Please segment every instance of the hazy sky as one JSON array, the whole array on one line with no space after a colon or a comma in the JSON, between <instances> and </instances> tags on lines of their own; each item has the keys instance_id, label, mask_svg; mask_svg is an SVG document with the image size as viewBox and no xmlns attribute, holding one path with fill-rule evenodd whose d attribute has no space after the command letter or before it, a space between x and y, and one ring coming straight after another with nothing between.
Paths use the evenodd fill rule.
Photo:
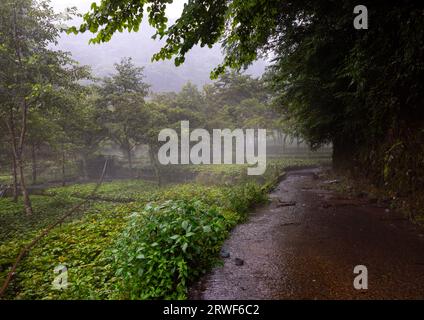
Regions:
<instances>
[{"instance_id":1,"label":"hazy sky","mask_svg":"<svg viewBox=\"0 0 424 320\"><path fill-rule=\"evenodd\" d=\"M79 11L84 12L88 11L92 2L100 3L100 0L95 0L97 1L91 0L51 0L51 3L54 9L58 11L63 11L67 7L78 7ZM179 17L184 5L188 1L184 0L174 0L174 4L168 5L167 12L169 18L174 19Z\"/></svg>"},{"instance_id":2,"label":"hazy sky","mask_svg":"<svg viewBox=\"0 0 424 320\"><path fill-rule=\"evenodd\" d=\"M114 64L120 61L122 57L132 57L137 65L145 67L145 74L154 91L175 91L180 89L185 82L190 81L200 86L210 82L210 73L222 60L220 44L215 45L212 49L195 46L187 55L186 63L176 69L172 60L162 61L151 63L151 57L160 50L164 41L152 40L151 36L156 32L145 20L140 32L131 32L116 33L109 42L100 44L89 44L89 39L94 35L88 32L76 35L61 34L57 48L71 53L73 58L82 64L91 66L94 75L102 77L114 73ZM51 4L56 11L61 12L68 7L76 7L81 14L89 11L92 2L100 3L100 0L51 0ZM167 17L171 20L175 20L180 17L186 0L174 0L173 4L167 6ZM249 73L259 76L263 73L265 63L260 62L254 64ZM72 22L67 22L67 25L79 25L81 19L76 19Z\"/></svg>"}]
</instances>

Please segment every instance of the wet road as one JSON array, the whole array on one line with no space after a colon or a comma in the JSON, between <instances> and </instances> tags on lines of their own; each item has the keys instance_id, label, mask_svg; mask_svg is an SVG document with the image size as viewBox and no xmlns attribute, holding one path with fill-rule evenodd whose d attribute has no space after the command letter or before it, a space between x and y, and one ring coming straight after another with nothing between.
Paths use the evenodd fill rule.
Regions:
<instances>
[{"instance_id":1,"label":"wet road","mask_svg":"<svg viewBox=\"0 0 424 320\"><path fill-rule=\"evenodd\" d=\"M225 265L216 268L191 288L189 296L193 299L408 299L424 299L424 232L395 213L376 206L366 199L342 197L329 189L320 169L306 169L290 172L287 177L271 195L271 203L256 210L250 217L247 223L237 226L228 240L224 243L224 251L229 252L230 257L223 259ZM353 271L356 265L365 265L368 270L368 290L356 290L353 285L356 275ZM243 260L242 265L236 265L236 258Z\"/></svg>"}]
</instances>

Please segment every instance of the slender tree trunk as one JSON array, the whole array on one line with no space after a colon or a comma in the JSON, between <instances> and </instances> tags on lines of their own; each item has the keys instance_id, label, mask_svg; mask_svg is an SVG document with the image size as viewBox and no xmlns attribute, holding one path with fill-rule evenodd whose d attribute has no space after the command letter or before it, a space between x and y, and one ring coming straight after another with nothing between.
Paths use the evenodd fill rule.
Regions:
<instances>
[{"instance_id":1,"label":"slender tree trunk","mask_svg":"<svg viewBox=\"0 0 424 320\"><path fill-rule=\"evenodd\" d=\"M12 197L14 202L16 203L18 200L19 194L18 187L19 181L18 183L17 169L16 158L13 152L12 153L12 163L11 168L13 180L13 184L12 193L13 191Z\"/></svg>"},{"instance_id":2,"label":"slender tree trunk","mask_svg":"<svg viewBox=\"0 0 424 320\"><path fill-rule=\"evenodd\" d=\"M37 182L37 171L36 154L36 148L34 143L32 143L31 150L32 169L32 184L36 184Z\"/></svg>"},{"instance_id":3,"label":"slender tree trunk","mask_svg":"<svg viewBox=\"0 0 424 320\"><path fill-rule=\"evenodd\" d=\"M22 111L21 116L21 127L19 137L16 136L16 130L14 120L14 112L12 107L10 107L10 112L9 129L12 139L12 147L15 159L16 159L17 167L19 171L21 192L23 196L25 211L29 216L33 214L32 206L26 186L24 174L23 151L24 150L27 128L28 104L25 96L23 96L20 107ZM16 10L14 10L13 20L14 24L14 33L13 33L15 44L15 48L17 60L22 70L25 68L23 68L21 50L18 34L17 36L17 19ZM16 82L22 85L22 80L16 75ZM18 141L15 140L18 138Z\"/></svg>"},{"instance_id":4,"label":"slender tree trunk","mask_svg":"<svg viewBox=\"0 0 424 320\"><path fill-rule=\"evenodd\" d=\"M65 173L66 175L65 166L65 153L63 145L62 146L62 162L61 160L62 166L62 186L65 186L66 184L66 180Z\"/></svg>"},{"instance_id":5,"label":"slender tree trunk","mask_svg":"<svg viewBox=\"0 0 424 320\"><path fill-rule=\"evenodd\" d=\"M28 215L32 215L33 213L32 205L30 199L25 180L24 172L23 151L25 143L25 139L27 128L27 120L28 106L25 98L23 98L22 109L22 126L20 134L18 151L16 155L19 172L20 178L20 185L23 197L25 210Z\"/></svg>"},{"instance_id":6,"label":"slender tree trunk","mask_svg":"<svg viewBox=\"0 0 424 320\"><path fill-rule=\"evenodd\" d=\"M20 182L20 186L23 197L24 203L25 211L28 215L32 215L33 212L28 192L26 186L24 174L23 153L26 132L27 126L27 117L28 107L26 102L24 98L22 105L22 127L20 131L20 135L17 143L16 140L16 130L13 112L13 108L10 108L9 120L7 124L11 138L11 144L14 160L15 158L16 167L19 172Z\"/></svg>"},{"instance_id":7,"label":"slender tree trunk","mask_svg":"<svg viewBox=\"0 0 424 320\"><path fill-rule=\"evenodd\" d=\"M149 155L151 164L153 167L156 177L158 185L158 186L162 186L162 179L159 167L158 161L156 157L156 153L154 149L153 151L153 148L149 146Z\"/></svg>"},{"instance_id":8,"label":"slender tree trunk","mask_svg":"<svg viewBox=\"0 0 424 320\"><path fill-rule=\"evenodd\" d=\"M20 186L22 190L22 194L24 203L25 211L28 215L32 215L33 213L31 201L29 195L29 193L26 186L24 174L24 169L23 171L24 166L22 162L22 159L18 159L18 164L20 179Z\"/></svg>"}]
</instances>

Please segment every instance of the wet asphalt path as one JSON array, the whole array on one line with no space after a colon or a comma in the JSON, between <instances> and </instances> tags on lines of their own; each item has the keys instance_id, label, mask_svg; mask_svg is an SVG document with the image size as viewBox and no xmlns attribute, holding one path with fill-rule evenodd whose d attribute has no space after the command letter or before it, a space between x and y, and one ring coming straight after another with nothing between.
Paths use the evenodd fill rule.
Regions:
<instances>
[{"instance_id":1,"label":"wet asphalt path","mask_svg":"<svg viewBox=\"0 0 424 320\"><path fill-rule=\"evenodd\" d=\"M424 299L424 231L419 229L398 215L375 205L365 199L342 197L328 190L320 169L307 169L290 172L287 177L270 196L272 202L254 211L247 222L236 227L224 245L224 250L230 253L230 257L223 259L224 265L216 268L191 288L189 296L193 299ZM356 265L365 265L368 270L368 290L356 290L353 285L355 275L352 271ZM243 260L243 265L236 265L235 258Z\"/></svg>"}]
</instances>

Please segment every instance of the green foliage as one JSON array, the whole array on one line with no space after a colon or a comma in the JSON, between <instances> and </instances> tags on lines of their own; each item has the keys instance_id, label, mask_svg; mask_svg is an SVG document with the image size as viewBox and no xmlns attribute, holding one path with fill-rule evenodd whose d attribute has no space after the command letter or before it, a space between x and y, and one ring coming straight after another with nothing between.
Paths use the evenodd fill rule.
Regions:
<instances>
[{"instance_id":1,"label":"green foliage","mask_svg":"<svg viewBox=\"0 0 424 320\"><path fill-rule=\"evenodd\" d=\"M220 184L224 185L247 180L247 165L221 164L223 165L200 165L190 167L191 171L197 173L196 182L204 184Z\"/></svg>"},{"instance_id":2,"label":"green foliage","mask_svg":"<svg viewBox=\"0 0 424 320\"><path fill-rule=\"evenodd\" d=\"M34 232L46 226L59 217L61 213L62 213L76 203L77 199L73 198L68 195L63 195L52 197L40 196L32 196L31 198L34 209L34 216L27 216L23 209L22 199L20 199L18 203L15 203L8 198L0 199L0 242L22 238L28 239L29 237L33 236Z\"/></svg>"},{"instance_id":3,"label":"green foliage","mask_svg":"<svg viewBox=\"0 0 424 320\"><path fill-rule=\"evenodd\" d=\"M177 200L183 200L188 201L195 199L212 206L217 206L226 212L228 211L238 213L240 220L244 219L245 215L252 204L260 203L266 201L266 195L259 184L252 182L235 184L231 186L209 186L194 184L182 184L166 189L155 197L156 201Z\"/></svg>"},{"instance_id":4,"label":"green foliage","mask_svg":"<svg viewBox=\"0 0 424 320\"><path fill-rule=\"evenodd\" d=\"M127 227L118 238L116 246L112 251L117 271L116 275L122 280L118 286L119 298L130 299L152 299L157 298L182 299L186 297L188 283L195 279L209 268L219 252L221 244L226 238L229 227L233 225L234 221L227 221L224 216L220 214L218 208L204 204L200 201L167 201L160 205L148 205L141 213L133 213Z\"/></svg>"},{"instance_id":5,"label":"green foliage","mask_svg":"<svg viewBox=\"0 0 424 320\"><path fill-rule=\"evenodd\" d=\"M165 13L166 7L172 0L144 0L140 1L102 1L100 5L93 4L91 8L91 12L84 15L84 22L79 28L73 27L67 31L75 33L89 31L97 34L95 38L91 39L91 42L98 43L109 41L114 33L126 29L130 31L138 31L146 9L148 13L148 21L157 31L155 37L166 38L166 45L159 53L154 56L154 60L165 59L170 59L172 55L176 55L175 64L179 65L184 62L186 53L195 45L199 43L202 46L211 46L218 41L224 29L225 16L227 8L226 1L213 1L209 0L195 1L191 1L184 6L184 11L182 17L172 26L167 29L167 24L168 20ZM179 32L186 29L187 34Z\"/></svg>"},{"instance_id":6,"label":"green foliage","mask_svg":"<svg viewBox=\"0 0 424 320\"><path fill-rule=\"evenodd\" d=\"M249 207L266 199L266 195L258 184L243 184L232 187L202 186L191 184L183 184L152 191L148 191L138 197L136 202L120 205L103 202L95 202L84 210L84 216L77 215L74 220L55 229L36 246L24 260L18 269L17 276L8 292L8 297L24 299L105 299L116 297L137 297L127 292L125 284L121 283L122 277L116 275L117 265L111 262L111 248L116 239L126 238L123 231L128 221L142 221L131 216L135 212L142 212L148 201L154 201L151 206L158 209L165 202L186 204L193 202L192 209L184 211L184 217L193 223L209 221L214 231L209 238L199 238L211 247L203 247L204 253L209 255L209 259L202 255L202 264L189 266L189 272L184 281L188 281L210 266L221 241L225 238L227 232L235 223L244 219ZM19 251L41 227L41 220L40 226L28 225L19 230L26 236L6 239L0 247L0 281L3 280ZM62 291L53 290L51 284L55 276L52 269L60 263L66 265L69 270L70 287ZM66 188L59 191L56 196L60 203L44 202L52 214L44 219L43 227L57 218L66 192ZM157 219L172 222L175 217L165 217L173 212L166 208ZM180 282L178 289L178 297L182 298L188 282ZM149 254L160 256L167 248L157 246L156 253L149 250ZM22 216L11 215L7 226L13 226L12 220L22 221ZM8 203L2 207L7 211L11 207L22 210L22 206ZM165 272L160 274L163 278L156 281L166 283L169 279L169 274ZM190 253L197 239L200 235L196 234L196 240L187 245L186 252ZM166 290L156 292L155 297L173 294ZM140 239L149 239L149 233L140 234ZM146 227L143 222L138 230L151 230ZM35 201L35 212L40 213L38 203ZM157 276L154 270L149 275L152 279ZM120 184L123 195L125 191L125 184ZM155 288L145 288L146 292L153 292ZM103 190L117 190L113 182L113 187ZM183 269L184 264L179 256L180 265ZM145 183L140 183L140 189L145 187ZM5 231L6 235L11 235L10 231ZM141 288L133 289L140 293ZM170 264L176 262L171 259Z\"/></svg>"},{"instance_id":7,"label":"green foliage","mask_svg":"<svg viewBox=\"0 0 424 320\"><path fill-rule=\"evenodd\" d=\"M144 82L143 68L137 67L133 63L131 58L123 58L120 63L115 64L116 73L110 77L105 77L99 89L100 97L95 101L100 111L98 121L103 122L103 127L107 130L109 138L119 146L124 155L128 160L130 169L132 169L132 151L136 145L146 142L146 139L140 125L143 121L146 115L145 104L144 100L148 92L149 85Z\"/></svg>"},{"instance_id":8,"label":"green foliage","mask_svg":"<svg viewBox=\"0 0 424 320\"><path fill-rule=\"evenodd\" d=\"M105 261L103 252L111 245L113 240L120 232L124 226L125 221L123 218L128 209L99 203L96 207L86 209L83 219L73 221L55 229L36 246L19 266L16 277L8 291L8 296L17 299L90 299L99 298L108 299L110 292L110 286L114 283L113 272ZM29 241L13 240L0 245L0 277L3 282L9 267L10 267L24 244ZM53 271L55 267L60 264L66 265L69 270L70 287L66 290L59 291L52 288L52 282L57 275Z\"/></svg>"},{"instance_id":9,"label":"green foliage","mask_svg":"<svg viewBox=\"0 0 424 320\"><path fill-rule=\"evenodd\" d=\"M19 251L44 228L58 219L66 211L82 199L89 200L82 209L43 238L21 263L7 294L8 298L26 299L185 298L187 285L215 263L220 246L233 226L246 218L251 206L267 201L267 189L290 163L284 160L271 163L263 178L247 177L246 166L222 166L186 167L189 173L197 176L197 181L210 184L188 183L176 185L159 186L140 180L115 181L103 184L96 195L89 199L95 184L80 184L47 190L44 195L31 197L34 209L33 216L24 216L21 199L16 204L7 199L0 199L0 280L4 280ZM81 161L82 176L87 179L87 161L101 151L103 142L118 145L128 160L131 170L133 150L137 145L148 145L151 163L160 181L160 168L157 164L158 131L165 127L178 128L180 120L191 120L191 125L209 128L258 127L279 128L281 121L269 107L269 91L262 80L234 72L221 74L217 82L201 90L189 83L178 93L159 94L146 101L149 86L144 81L143 68L137 67L128 57L115 65L116 74L102 79L101 85L82 86L80 80L90 78L88 69L77 65L66 53L49 50L59 35L57 24L61 20L44 1L14 0L0 3L0 16L12 18L0 20L0 50L1 78L0 99L1 129L10 128L9 137L1 137L1 162L11 161L9 153L4 146L9 143L13 146L20 169L28 156L24 150L26 138L32 147L31 168L35 179L39 155L43 164L53 163L48 173L59 171L63 180L78 170L76 165ZM273 2L253 1L214 1L206 0L188 1L181 18L168 29L165 8L172 0L148 1L104 1L91 7L93 14L86 14L81 28L69 30L98 32L93 42L108 41L114 32L125 29L137 31L143 16L143 6L148 6L149 21L158 31L158 36L166 38L164 47L153 59L164 59L176 55L176 64L182 64L187 52L196 44L212 46L224 35L226 21L237 33L230 32L224 42L228 55L223 66L240 67L257 57L257 45L268 43L263 33L273 22L263 14L279 4ZM60 263L66 265L69 271L69 287L62 291L52 289L53 269ZM240 50L236 45L249 39L254 42ZM277 10L271 10L271 17L279 16ZM251 27L261 29L251 33ZM28 197L25 206L30 206Z\"/></svg>"},{"instance_id":10,"label":"green foliage","mask_svg":"<svg viewBox=\"0 0 424 320\"><path fill-rule=\"evenodd\" d=\"M129 202L142 199L158 189L156 185L150 182L139 180L118 180L116 181L103 183L98 190L95 197L98 200L122 202ZM74 197L86 199L92 192L95 186L95 183L86 183L84 184L74 184L69 186L52 188L48 189L45 193L52 195L64 195L62 196L70 195Z\"/></svg>"},{"instance_id":11,"label":"green foliage","mask_svg":"<svg viewBox=\"0 0 424 320\"><path fill-rule=\"evenodd\" d=\"M119 28L132 28L141 22L144 7L154 4L150 10L149 23L157 28L159 37L166 37L164 47L154 56L154 60L175 58L175 65L183 63L187 52L196 44L211 46L219 42L223 44L225 55L223 63L213 72L213 76L222 75L227 67L239 69L247 66L260 56L272 53L273 63L266 77L273 92L275 104L288 116L286 120L297 134L302 136L314 147L333 142L335 165L342 166L356 165L370 169L367 175L377 182L383 181L396 166L389 170L385 157L399 140L407 146L408 157L414 157L417 150L422 151L420 146L424 121L423 105L424 37L422 23L422 6L416 1L405 0L398 2L380 0L366 3L370 24L368 30L356 30L352 24L354 18L353 9L358 3L352 0L335 1L325 0L268 1L256 0L219 1L195 0L187 2L180 17L170 26L166 26L165 9L167 4L174 1L133 1L129 7L126 1L105 0L84 16L84 22L78 31L90 30L96 34L95 41L108 41ZM422 189L422 184L414 184L420 177L400 179L396 187L418 190ZM402 160L405 172L421 172L423 167L422 161Z\"/></svg>"},{"instance_id":12,"label":"green foliage","mask_svg":"<svg viewBox=\"0 0 424 320\"><path fill-rule=\"evenodd\" d=\"M247 171L248 165L241 165L227 164L217 165L207 165L189 166L190 170L197 173L196 180L197 183L205 184L226 185L230 186L236 183L245 182L252 182L269 183L273 184L275 178L282 174L285 170L299 167L312 166L316 165L321 162L315 159L280 158L282 159L269 159L267 163L267 167L263 176L248 176Z\"/></svg>"},{"instance_id":13,"label":"green foliage","mask_svg":"<svg viewBox=\"0 0 424 320\"><path fill-rule=\"evenodd\" d=\"M97 200L92 200L77 214L47 235L20 264L15 278L7 293L7 298L22 299L96 299L129 298L133 299L150 298L185 298L188 285L206 270L214 265L222 242L236 224L246 219L248 213L253 206L267 201L268 186L274 184L284 168L312 164L311 160L281 159L270 161L265 181L243 180L228 184L203 185L196 183L188 183L158 187L142 180L134 180L106 182L101 186ZM4 279L20 249L46 226L55 221L69 207L89 195L93 188L93 184L80 184L66 187L54 188L45 191L49 196L33 196L34 216L25 220L21 203L15 204L7 199L0 199L0 226L3 237L0 247L0 283ZM53 290L52 283L57 275L52 271L60 263L68 268L69 287L63 290ZM223 171L236 177L245 166L207 166L198 168L202 171L220 175Z\"/></svg>"}]
</instances>

